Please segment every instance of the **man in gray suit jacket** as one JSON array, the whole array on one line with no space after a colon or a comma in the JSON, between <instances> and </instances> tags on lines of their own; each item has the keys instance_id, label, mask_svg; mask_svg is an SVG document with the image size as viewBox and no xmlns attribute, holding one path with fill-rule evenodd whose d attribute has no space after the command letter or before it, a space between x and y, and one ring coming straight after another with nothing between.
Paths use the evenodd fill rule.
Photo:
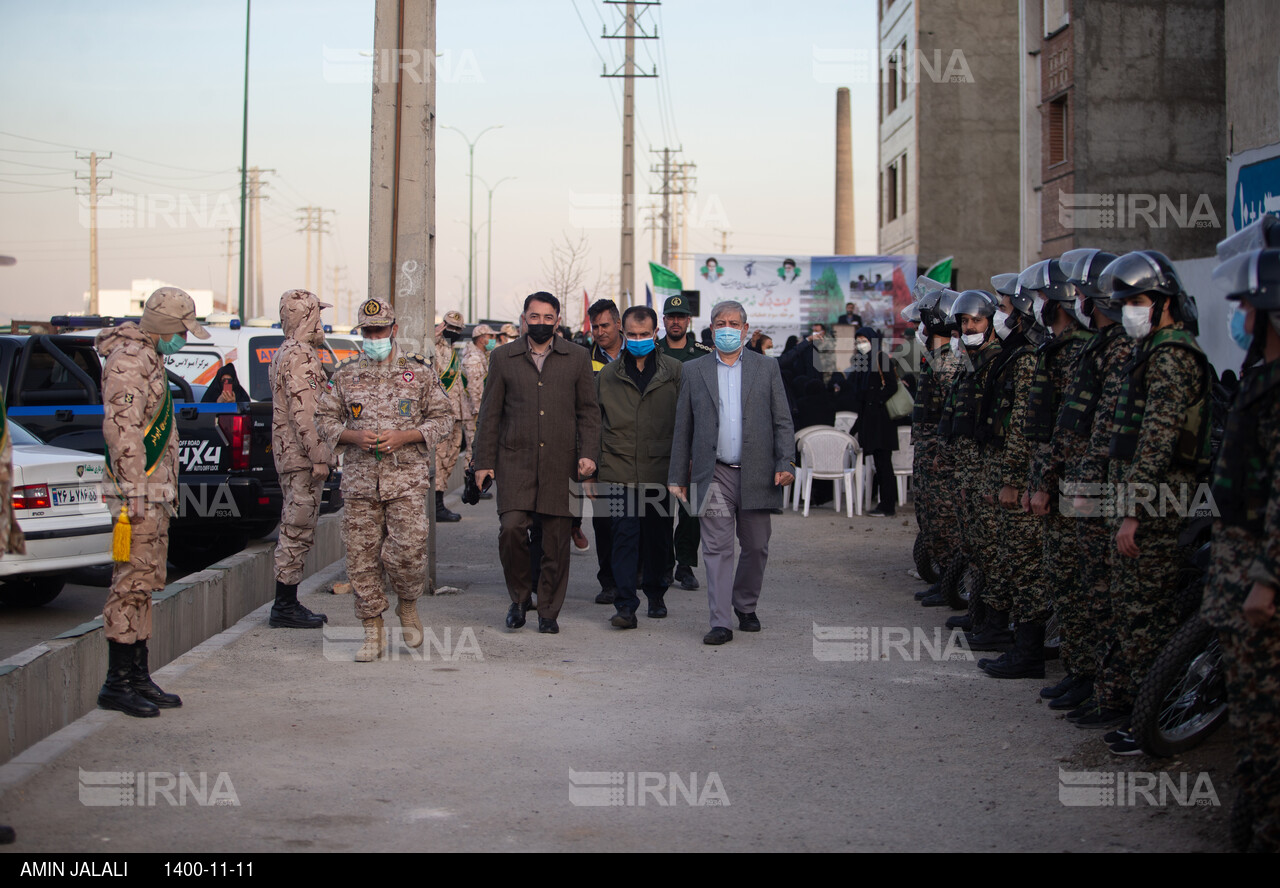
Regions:
<instances>
[{"instance_id":1,"label":"man in gray suit jacket","mask_svg":"<svg viewBox=\"0 0 1280 888\"><path fill-rule=\"evenodd\" d=\"M716 352L685 364L677 410L668 483L673 495L690 504L690 511L700 517L703 551L707 571L711 629L703 643L719 645L732 639L730 608L737 615L740 631L759 631L761 627L755 612L761 589L771 531L770 514L784 505L781 488L793 482L794 430L777 360L742 348L750 333L744 306L728 300L715 305L711 313ZM733 559L735 531L742 550L735 570Z\"/></svg>"}]
</instances>

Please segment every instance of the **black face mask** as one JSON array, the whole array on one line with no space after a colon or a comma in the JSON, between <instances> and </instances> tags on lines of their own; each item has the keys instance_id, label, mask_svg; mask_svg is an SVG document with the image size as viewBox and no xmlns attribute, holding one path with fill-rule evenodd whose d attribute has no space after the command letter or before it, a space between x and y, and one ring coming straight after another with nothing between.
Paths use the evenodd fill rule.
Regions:
<instances>
[{"instance_id":1,"label":"black face mask","mask_svg":"<svg viewBox=\"0 0 1280 888\"><path fill-rule=\"evenodd\" d=\"M445 330L443 333L443 338L450 342L457 342L462 338L463 334L460 332L449 330Z\"/></svg>"},{"instance_id":2,"label":"black face mask","mask_svg":"<svg viewBox=\"0 0 1280 888\"><path fill-rule=\"evenodd\" d=\"M543 344L549 341L555 334L555 325L551 324L528 324L528 334L531 340L538 344Z\"/></svg>"}]
</instances>

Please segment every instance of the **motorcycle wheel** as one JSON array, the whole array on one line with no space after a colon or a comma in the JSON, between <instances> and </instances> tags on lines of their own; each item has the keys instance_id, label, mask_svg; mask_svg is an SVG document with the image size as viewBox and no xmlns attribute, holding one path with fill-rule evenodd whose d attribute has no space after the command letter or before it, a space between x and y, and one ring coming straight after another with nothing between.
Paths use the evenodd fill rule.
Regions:
<instances>
[{"instance_id":1,"label":"motorcycle wheel","mask_svg":"<svg viewBox=\"0 0 1280 888\"><path fill-rule=\"evenodd\" d=\"M1131 727L1135 739L1148 754L1159 757L1171 757L1199 745L1227 720L1227 705L1225 669L1217 632L1195 615L1181 626L1156 658L1138 692L1133 710Z\"/></svg>"},{"instance_id":2,"label":"motorcycle wheel","mask_svg":"<svg viewBox=\"0 0 1280 888\"><path fill-rule=\"evenodd\" d=\"M923 534L917 534L913 547L913 559L917 570L922 580L930 584L938 582L941 574L941 569L932 556Z\"/></svg>"}]
</instances>

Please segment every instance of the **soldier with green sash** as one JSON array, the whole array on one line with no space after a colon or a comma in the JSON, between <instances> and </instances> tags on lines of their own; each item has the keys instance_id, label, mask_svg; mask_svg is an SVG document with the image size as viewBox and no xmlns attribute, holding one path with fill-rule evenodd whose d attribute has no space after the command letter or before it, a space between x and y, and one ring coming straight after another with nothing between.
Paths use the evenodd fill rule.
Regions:
<instances>
[{"instance_id":1,"label":"soldier with green sash","mask_svg":"<svg viewBox=\"0 0 1280 888\"><path fill-rule=\"evenodd\" d=\"M155 291L147 301L139 323L128 322L99 333L95 344L104 361L102 370L103 432L106 448L107 500L117 524L113 546L115 563L110 592L102 612L108 648L108 673L98 698L99 706L139 717L157 716L160 709L181 706L179 696L165 693L150 679L147 642L152 632L151 595L165 587L169 517L177 511L178 437L174 432L173 407L163 359L185 346L187 332L206 340L211 335L197 322L194 302L186 292L168 286Z\"/></svg>"}]
</instances>

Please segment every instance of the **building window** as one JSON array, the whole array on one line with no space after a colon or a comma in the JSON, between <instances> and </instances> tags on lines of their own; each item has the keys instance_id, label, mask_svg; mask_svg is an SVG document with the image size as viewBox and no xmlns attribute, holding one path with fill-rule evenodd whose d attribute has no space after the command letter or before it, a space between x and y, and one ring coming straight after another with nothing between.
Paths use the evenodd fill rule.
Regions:
<instances>
[{"instance_id":1,"label":"building window","mask_svg":"<svg viewBox=\"0 0 1280 888\"><path fill-rule=\"evenodd\" d=\"M1049 103L1049 110L1048 157L1050 166L1065 163L1068 159L1068 110L1067 99L1064 97Z\"/></svg>"},{"instance_id":2,"label":"building window","mask_svg":"<svg viewBox=\"0 0 1280 888\"><path fill-rule=\"evenodd\" d=\"M900 45L897 54L899 59L900 69L899 77L900 87L900 101L905 102L907 95L907 88L911 73L908 69L907 45L905 38Z\"/></svg>"},{"instance_id":3,"label":"building window","mask_svg":"<svg viewBox=\"0 0 1280 888\"><path fill-rule=\"evenodd\" d=\"M879 172L879 194L881 195L880 206L880 223L883 227L887 220L886 215L887 203L884 199L884 182L885 176L883 172Z\"/></svg>"},{"instance_id":4,"label":"building window","mask_svg":"<svg viewBox=\"0 0 1280 888\"><path fill-rule=\"evenodd\" d=\"M886 115L892 113L896 108L898 104L898 64L897 53L889 55L887 71L887 90Z\"/></svg>"},{"instance_id":5,"label":"building window","mask_svg":"<svg viewBox=\"0 0 1280 888\"><path fill-rule=\"evenodd\" d=\"M886 221L895 221L899 214L898 194L899 182L899 173L897 162L889 165L887 169L885 196L886 200Z\"/></svg>"},{"instance_id":6,"label":"building window","mask_svg":"<svg viewBox=\"0 0 1280 888\"><path fill-rule=\"evenodd\" d=\"M1067 27L1070 21L1070 17L1067 0L1043 0L1044 37L1048 37Z\"/></svg>"},{"instance_id":7,"label":"building window","mask_svg":"<svg viewBox=\"0 0 1280 888\"><path fill-rule=\"evenodd\" d=\"M900 182L901 194L899 205L901 208L901 212L905 213L908 207L907 174L907 154L904 152L898 163L899 172L898 177Z\"/></svg>"}]
</instances>

